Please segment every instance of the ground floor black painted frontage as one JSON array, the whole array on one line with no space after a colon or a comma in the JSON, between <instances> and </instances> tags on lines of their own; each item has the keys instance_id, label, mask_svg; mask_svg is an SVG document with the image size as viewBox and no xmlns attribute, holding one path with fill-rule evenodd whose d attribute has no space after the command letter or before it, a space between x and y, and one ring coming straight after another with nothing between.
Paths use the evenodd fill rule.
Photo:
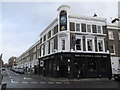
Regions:
<instances>
[{"instance_id":1,"label":"ground floor black painted frontage","mask_svg":"<svg viewBox=\"0 0 120 90\"><path fill-rule=\"evenodd\" d=\"M47 77L53 77L57 78L61 77L73 79L76 78L99 78L97 77L102 78L110 78L108 79L112 78L111 64L110 55L108 54L104 54L88 53L69 53L61 52L63 53L58 53L44 57L39 59L39 74L44 76Z\"/></svg>"}]
</instances>

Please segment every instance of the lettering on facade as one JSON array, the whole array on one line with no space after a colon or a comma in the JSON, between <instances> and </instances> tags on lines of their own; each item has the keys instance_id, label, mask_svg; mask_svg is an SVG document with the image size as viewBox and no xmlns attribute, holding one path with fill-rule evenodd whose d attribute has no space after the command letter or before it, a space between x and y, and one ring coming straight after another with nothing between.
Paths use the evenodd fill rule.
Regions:
<instances>
[{"instance_id":1,"label":"lettering on facade","mask_svg":"<svg viewBox=\"0 0 120 90\"><path fill-rule=\"evenodd\" d=\"M100 55L80 55L76 54L75 57L100 57L107 58L107 56L105 54L104 56Z\"/></svg>"}]
</instances>

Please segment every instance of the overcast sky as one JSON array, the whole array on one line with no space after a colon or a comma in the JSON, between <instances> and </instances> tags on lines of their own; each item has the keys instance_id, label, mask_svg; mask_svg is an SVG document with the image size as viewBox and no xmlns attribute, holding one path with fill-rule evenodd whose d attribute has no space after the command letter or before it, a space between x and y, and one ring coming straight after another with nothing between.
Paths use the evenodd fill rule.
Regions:
<instances>
[{"instance_id":1,"label":"overcast sky","mask_svg":"<svg viewBox=\"0 0 120 90\"><path fill-rule=\"evenodd\" d=\"M2 4L2 23L1 22L0 23L0 28L1 28L1 25L2 24L2 28L0 31L0 46L2 46L2 49L0 49L0 53L3 53L3 59L6 63L11 56L15 56L17 57L26 50L38 40L39 40L39 36L40 32L44 30L44 28L48 26L49 23L57 17L57 8L61 5L63 4L68 5L71 7L70 11L72 12L70 13L76 14L88 16L93 16L94 13L97 13L98 16L104 18L104 17L108 18L108 22L110 19L110 18L114 18L118 15L117 11L118 5L117 7L117 2L74 2L70 3L58 2L60 3L54 2L15 2L4 2L1 4L0 2L0 7Z\"/></svg>"}]
</instances>

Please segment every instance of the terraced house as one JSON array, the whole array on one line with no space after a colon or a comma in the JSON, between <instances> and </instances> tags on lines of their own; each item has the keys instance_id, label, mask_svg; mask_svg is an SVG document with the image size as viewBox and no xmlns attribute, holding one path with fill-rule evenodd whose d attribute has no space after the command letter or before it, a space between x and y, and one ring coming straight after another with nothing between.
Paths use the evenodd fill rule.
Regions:
<instances>
[{"instance_id":1,"label":"terraced house","mask_svg":"<svg viewBox=\"0 0 120 90\"><path fill-rule=\"evenodd\" d=\"M18 61L18 67L25 68L27 72L28 70L29 69L35 72L35 74L43 75L47 77L52 77L79 78L86 78L93 77L91 78L100 77L109 78L109 80L112 76L111 59L111 46L108 44L111 42L109 38L110 34L108 30L110 31L107 26L107 20L104 18L96 17L96 15L92 16L83 16L72 14L70 11L70 7L65 5L62 5L57 9L58 13L57 17L52 21L40 35L40 40L32 46L20 56L19 57L17 61ZM116 29L119 30L119 28ZM111 27L114 28L116 27Z\"/></svg>"}]
</instances>

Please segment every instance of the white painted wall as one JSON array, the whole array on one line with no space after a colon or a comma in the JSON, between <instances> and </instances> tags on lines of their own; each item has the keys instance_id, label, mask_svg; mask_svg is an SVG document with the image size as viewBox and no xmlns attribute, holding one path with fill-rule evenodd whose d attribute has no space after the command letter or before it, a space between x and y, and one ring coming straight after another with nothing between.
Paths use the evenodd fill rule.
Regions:
<instances>
[{"instance_id":1,"label":"white painted wall","mask_svg":"<svg viewBox=\"0 0 120 90\"><path fill-rule=\"evenodd\" d=\"M120 69L119 71L120 67L120 62L119 64L120 57L111 57L111 61L112 69L112 74L120 74Z\"/></svg>"}]
</instances>

